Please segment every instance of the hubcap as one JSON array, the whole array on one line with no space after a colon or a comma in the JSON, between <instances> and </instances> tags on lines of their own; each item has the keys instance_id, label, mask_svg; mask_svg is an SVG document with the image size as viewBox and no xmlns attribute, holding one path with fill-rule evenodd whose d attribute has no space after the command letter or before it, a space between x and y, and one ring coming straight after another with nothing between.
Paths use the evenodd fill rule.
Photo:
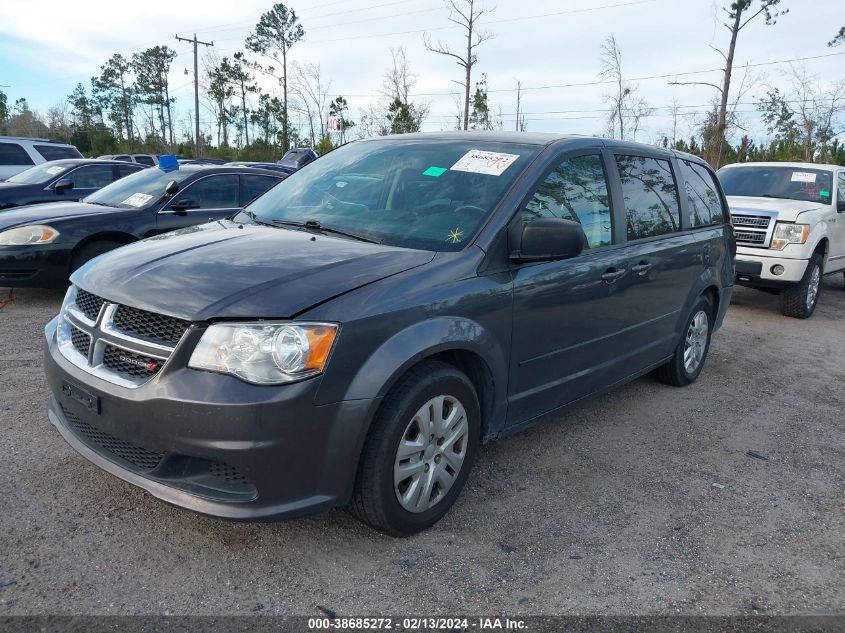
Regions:
<instances>
[{"instance_id":1,"label":"hubcap","mask_svg":"<svg viewBox=\"0 0 845 633\"><path fill-rule=\"evenodd\" d=\"M809 282L806 297L806 306L808 310L812 309L817 298L820 285L821 274L818 266L814 266Z\"/></svg>"},{"instance_id":2,"label":"hubcap","mask_svg":"<svg viewBox=\"0 0 845 633\"><path fill-rule=\"evenodd\" d=\"M691 322L685 339L684 356L684 366L687 373L692 374L698 369L704 357L709 328L708 317L703 310L696 313Z\"/></svg>"},{"instance_id":3,"label":"hubcap","mask_svg":"<svg viewBox=\"0 0 845 633\"><path fill-rule=\"evenodd\" d=\"M416 513L424 512L440 502L450 490L460 471L466 455L468 432L468 424L465 410L461 402L452 396L440 395L426 402L415 414L407 426L399 443L394 466L394 489L398 500L404 509Z\"/></svg>"}]
</instances>

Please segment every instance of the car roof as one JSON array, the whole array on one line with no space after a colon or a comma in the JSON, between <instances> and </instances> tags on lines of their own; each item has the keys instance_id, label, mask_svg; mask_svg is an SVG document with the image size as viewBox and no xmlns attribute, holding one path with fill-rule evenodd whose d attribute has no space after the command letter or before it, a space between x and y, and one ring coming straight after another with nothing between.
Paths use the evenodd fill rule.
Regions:
<instances>
[{"instance_id":1,"label":"car roof","mask_svg":"<svg viewBox=\"0 0 845 633\"><path fill-rule=\"evenodd\" d=\"M72 144L57 140L52 139L28 137L8 136L0 136L0 142L17 142L22 141L42 143L47 143L66 146L76 148Z\"/></svg>"},{"instance_id":2,"label":"car roof","mask_svg":"<svg viewBox=\"0 0 845 633\"><path fill-rule=\"evenodd\" d=\"M178 169L164 171L175 171L184 172L189 174L200 173L206 174L219 173L250 174L254 174L259 173L278 177L285 175L278 171L263 169L256 167L248 167L230 166L211 164L181 164ZM161 169L158 167L151 167L148 169Z\"/></svg>"},{"instance_id":3,"label":"car roof","mask_svg":"<svg viewBox=\"0 0 845 633\"><path fill-rule=\"evenodd\" d=\"M804 169L841 170L845 169L842 165L828 164L820 164L804 162L747 162L743 163L734 163L724 166L723 169L728 168L753 167L782 167Z\"/></svg>"},{"instance_id":4,"label":"car roof","mask_svg":"<svg viewBox=\"0 0 845 633\"><path fill-rule=\"evenodd\" d=\"M70 159L59 159L48 161L37 166L47 165L66 166L71 166L83 164L94 164L98 165L103 164L115 164L122 165L131 164L124 161L120 161L105 159L68 158Z\"/></svg>"}]
</instances>

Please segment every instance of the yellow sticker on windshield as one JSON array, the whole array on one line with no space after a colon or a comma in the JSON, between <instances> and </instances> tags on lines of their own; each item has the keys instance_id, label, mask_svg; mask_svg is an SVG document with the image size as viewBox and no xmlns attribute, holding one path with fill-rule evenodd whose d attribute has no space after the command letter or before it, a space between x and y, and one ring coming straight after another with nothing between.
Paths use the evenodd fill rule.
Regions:
<instances>
[{"instance_id":1,"label":"yellow sticker on windshield","mask_svg":"<svg viewBox=\"0 0 845 633\"><path fill-rule=\"evenodd\" d=\"M463 236L463 232L460 228L456 228L456 229L449 231L449 234L447 240L453 243L457 243L461 242Z\"/></svg>"}]
</instances>

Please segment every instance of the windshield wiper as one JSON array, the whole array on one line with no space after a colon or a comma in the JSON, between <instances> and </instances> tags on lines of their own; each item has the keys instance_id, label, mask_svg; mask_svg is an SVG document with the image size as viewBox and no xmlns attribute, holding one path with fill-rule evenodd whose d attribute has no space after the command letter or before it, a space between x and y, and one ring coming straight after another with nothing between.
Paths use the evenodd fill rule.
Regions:
<instances>
[{"instance_id":1,"label":"windshield wiper","mask_svg":"<svg viewBox=\"0 0 845 633\"><path fill-rule=\"evenodd\" d=\"M382 244L379 240L352 232L332 227L322 225L318 220L308 220L304 222L289 220L272 220L273 226L287 226L300 228L344 236L364 242L378 244Z\"/></svg>"},{"instance_id":2,"label":"windshield wiper","mask_svg":"<svg viewBox=\"0 0 845 633\"><path fill-rule=\"evenodd\" d=\"M271 223L266 222L261 219L253 212L242 208L240 212L245 214L254 222L259 225L270 226Z\"/></svg>"}]
</instances>

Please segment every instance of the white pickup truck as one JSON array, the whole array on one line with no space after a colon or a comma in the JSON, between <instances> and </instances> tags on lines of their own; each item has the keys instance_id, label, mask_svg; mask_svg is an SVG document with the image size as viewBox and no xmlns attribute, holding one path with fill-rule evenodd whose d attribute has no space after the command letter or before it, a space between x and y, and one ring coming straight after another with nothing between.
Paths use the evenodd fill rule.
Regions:
<instances>
[{"instance_id":1,"label":"white pickup truck","mask_svg":"<svg viewBox=\"0 0 845 633\"><path fill-rule=\"evenodd\" d=\"M845 271L845 166L799 163L741 163L727 166L718 171L718 176L728 200L737 245L736 266L736 283L780 294L781 311L784 315L797 318L809 318L817 305L823 275Z\"/></svg>"}]
</instances>

